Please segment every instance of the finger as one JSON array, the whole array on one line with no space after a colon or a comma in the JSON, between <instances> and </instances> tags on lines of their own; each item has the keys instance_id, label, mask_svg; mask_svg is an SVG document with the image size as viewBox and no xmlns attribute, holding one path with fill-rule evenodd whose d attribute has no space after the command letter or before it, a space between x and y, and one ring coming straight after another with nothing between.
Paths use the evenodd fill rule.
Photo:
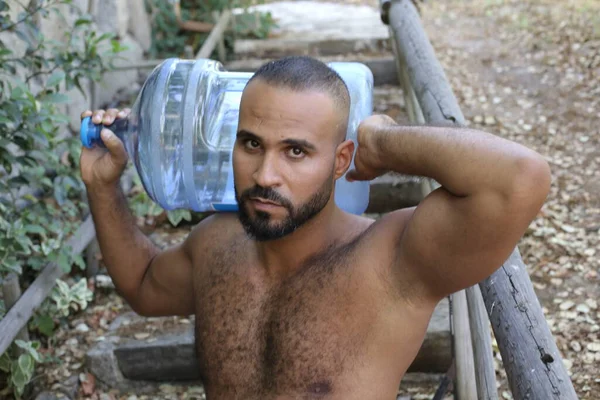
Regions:
<instances>
[{"instance_id":1,"label":"finger","mask_svg":"<svg viewBox=\"0 0 600 400\"><path fill-rule=\"evenodd\" d=\"M104 116L103 120L103 124L108 126L112 124L119 113L119 110L114 108L110 108L112 109L107 110Z\"/></svg>"},{"instance_id":2,"label":"finger","mask_svg":"<svg viewBox=\"0 0 600 400\"><path fill-rule=\"evenodd\" d=\"M92 116L92 112L91 110L87 110L83 112L82 112L80 117L81 117L82 120L87 117L91 117Z\"/></svg>"},{"instance_id":3,"label":"finger","mask_svg":"<svg viewBox=\"0 0 600 400\"><path fill-rule=\"evenodd\" d=\"M102 123L102 120L104 116L105 112L105 110L97 110L93 112L92 121L94 124L98 124Z\"/></svg>"},{"instance_id":4,"label":"finger","mask_svg":"<svg viewBox=\"0 0 600 400\"><path fill-rule=\"evenodd\" d=\"M110 153L113 160L116 166L121 166L127 163L127 154L122 141L109 129L103 129L101 132L101 137L103 142Z\"/></svg>"},{"instance_id":5,"label":"finger","mask_svg":"<svg viewBox=\"0 0 600 400\"><path fill-rule=\"evenodd\" d=\"M118 115L117 117L120 118L126 118L131 113L131 109L130 108L126 108L122 110L121 110Z\"/></svg>"}]
</instances>

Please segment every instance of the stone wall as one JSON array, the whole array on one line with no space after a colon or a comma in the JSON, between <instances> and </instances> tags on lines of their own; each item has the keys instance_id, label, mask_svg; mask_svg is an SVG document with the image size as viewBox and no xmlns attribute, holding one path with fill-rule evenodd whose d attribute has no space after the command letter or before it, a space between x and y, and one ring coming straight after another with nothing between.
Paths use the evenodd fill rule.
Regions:
<instances>
[{"instance_id":1,"label":"stone wall","mask_svg":"<svg viewBox=\"0 0 600 400\"><path fill-rule=\"evenodd\" d=\"M47 18L40 19L39 27L42 34L48 39L60 41L64 39L64 35L81 13L91 15L93 19L93 25L99 34L108 33L114 33L123 46L128 48L119 55L122 63L134 63L144 58L145 53L149 50L151 43L151 28L150 17L145 8L144 0L73 0L72 7L68 5L59 5L60 14L51 13ZM68 93L71 100L64 111L69 115L71 129L78 132L80 113L92 107L103 107L112 100L117 92L137 84L138 76L138 70L112 72L105 75L103 81L97 86L95 95L93 99L89 90L85 97L77 90L73 90ZM13 34L9 33L1 39L18 55L23 55L25 47L22 41L8 36ZM11 14L15 16L22 9L19 3L28 3L23 1L9 0L11 8Z\"/></svg>"}]
</instances>

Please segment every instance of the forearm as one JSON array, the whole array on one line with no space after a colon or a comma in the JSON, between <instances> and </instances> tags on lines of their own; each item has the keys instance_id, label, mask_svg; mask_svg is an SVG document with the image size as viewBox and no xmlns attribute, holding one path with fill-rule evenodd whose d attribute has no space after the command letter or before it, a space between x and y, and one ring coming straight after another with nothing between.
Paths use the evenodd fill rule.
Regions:
<instances>
[{"instance_id":1,"label":"forearm","mask_svg":"<svg viewBox=\"0 0 600 400\"><path fill-rule=\"evenodd\" d=\"M87 189L89 203L104 263L117 289L129 302L133 302L152 259L159 252L155 245L137 228L135 221L128 208L125 196L117 182L114 186L97 188L89 187Z\"/></svg>"},{"instance_id":2,"label":"forearm","mask_svg":"<svg viewBox=\"0 0 600 400\"><path fill-rule=\"evenodd\" d=\"M467 196L479 191L489 189L504 192L514 190L515 182L531 173L532 165L544 163L540 155L521 145L484 132L464 128L393 125L386 127L376 134L376 146L380 161L385 169L404 174L422 176L433 178L452 194L458 196Z\"/></svg>"}]
</instances>

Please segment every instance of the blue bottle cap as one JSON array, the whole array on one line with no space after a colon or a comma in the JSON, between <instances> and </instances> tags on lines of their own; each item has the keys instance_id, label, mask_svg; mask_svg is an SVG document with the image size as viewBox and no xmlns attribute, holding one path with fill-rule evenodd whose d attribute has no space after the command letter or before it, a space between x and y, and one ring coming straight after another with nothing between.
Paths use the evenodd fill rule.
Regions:
<instances>
[{"instance_id":1,"label":"blue bottle cap","mask_svg":"<svg viewBox=\"0 0 600 400\"><path fill-rule=\"evenodd\" d=\"M100 140L100 127L96 125L91 122L91 117L87 117L82 120L81 124L80 133L80 138L83 145L88 148L92 148L97 141Z\"/></svg>"}]
</instances>

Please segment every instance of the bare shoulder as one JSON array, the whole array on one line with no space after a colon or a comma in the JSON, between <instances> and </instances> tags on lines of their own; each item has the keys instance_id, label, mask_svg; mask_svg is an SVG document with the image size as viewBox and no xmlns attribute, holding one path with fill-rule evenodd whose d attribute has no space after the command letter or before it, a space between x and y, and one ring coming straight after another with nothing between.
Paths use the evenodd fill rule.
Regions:
<instances>
[{"instance_id":1,"label":"bare shoulder","mask_svg":"<svg viewBox=\"0 0 600 400\"><path fill-rule=\"evenodd\" d=\"M236 214L232 213L216 213L204 219L197 225L192 230L186 239L185 244L186 250L195 264L206 259L212 251L230 243L243 231L240 225Z\"/></svg>"}]
</instances>

